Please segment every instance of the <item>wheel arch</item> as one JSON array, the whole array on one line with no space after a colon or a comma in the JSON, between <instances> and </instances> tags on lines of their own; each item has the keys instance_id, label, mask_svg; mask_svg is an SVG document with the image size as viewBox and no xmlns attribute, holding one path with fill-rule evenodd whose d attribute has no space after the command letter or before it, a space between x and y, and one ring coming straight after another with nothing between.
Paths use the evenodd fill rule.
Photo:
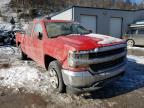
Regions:
<instances>
[{"instance_id":1,"label":"wheel arch","mask_svg":"<svg viewBox=\"0 0 144 108\"><path fill-rule=\"evenodd\" d=\"M48 70L48 67L50 63L51 62L55 60L58 60L46 54L44 56L44 65L47 70Z\"/></svg>"},{"instance_id":2,"label":"wheel arch","mask_svg":"<svg viewBox=\"0 0 144 108\"><path fill-rule=\"evenodd\" d=\"M18 42L17 45L18 46L22 43Z\"/></svg>"}]
</instances>

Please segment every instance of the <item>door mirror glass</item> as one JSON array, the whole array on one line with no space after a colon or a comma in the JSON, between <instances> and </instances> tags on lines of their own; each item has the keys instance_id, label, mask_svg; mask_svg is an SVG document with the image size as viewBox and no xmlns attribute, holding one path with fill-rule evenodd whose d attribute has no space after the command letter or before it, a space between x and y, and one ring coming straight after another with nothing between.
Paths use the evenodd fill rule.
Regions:
<instances>
[{"instance_id":1,"label":"door mirror glass","mask_svg":"<svg viewBox=\"0 0 144 108\"><path fill-rule=\"evenodd\" d=\"M38 39L40 39L41 41L43 34L39 32L38 35Z\"/></svg>"},{"instance_id":2,"label":"door mirror glass","mask_svg":"<svg viewBox=\"0 0 144 108\"><path fill-rule=\"evenodd\" d=\"M93 31L91 30L89 30L89 33L93 33Z\"/></svg>"}]
</instances>

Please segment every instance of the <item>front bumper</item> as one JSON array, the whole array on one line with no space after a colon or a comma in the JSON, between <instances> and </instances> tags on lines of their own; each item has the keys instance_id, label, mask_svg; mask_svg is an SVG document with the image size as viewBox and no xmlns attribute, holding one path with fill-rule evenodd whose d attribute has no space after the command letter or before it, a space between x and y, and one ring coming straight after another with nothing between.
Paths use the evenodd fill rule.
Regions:
<instances>
[{"instance_id":1,"label":"front bumper","mask_svg":"<svg viewBox=\"0 0 144 108\"><path fill-rule=\"evenodd\" d=\"M124 73L125 69L125 65L120 65L120 66L112 68L108 70L108 69L99 74L97 74L93 75L90 71L79 72L75 72L67 70L62 69L64 70L62 70L62 74L65 85L67 85L69 87L80 89L86 89L86 91L90 91L92 89L98 89L98 87L97 87L100 83L105 82L106 82L110 79L113 78L111 79L118 77L122 74ZM99 88L101 88L100 86Z\"/></svg>"}]
</instances>

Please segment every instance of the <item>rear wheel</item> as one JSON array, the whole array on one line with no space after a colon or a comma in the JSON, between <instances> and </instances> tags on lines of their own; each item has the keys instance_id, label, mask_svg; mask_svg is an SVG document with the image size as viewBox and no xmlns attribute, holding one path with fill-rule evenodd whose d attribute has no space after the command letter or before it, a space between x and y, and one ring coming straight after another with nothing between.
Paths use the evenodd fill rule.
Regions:
<instances>
[{"instance_id":1,"label":"rear wheel","mask_svg":"<svg viewBox=\"0 0 144 108\"><path fill-rule=\"evenodd\" d=\"M22 45L19 45L18 50L19 58L23 60L26 60L27 59L27 55L22 51L21 46Z\"/></svg>"},{"instance_id":2,"label":"rear wheel","mask_svg":"<svg viewBox=\"0 0 144 108\"><path fill-rule=\"evenodd\" d=\"M48 70L48 74L50 81L50 83L53 89L58 92L60 93L65 92L65 87L62 76L61 72L61 68L60 63L56 60L54 61L52 61L49 65Z\"/></svg>"},{"instance_id":3,"label":"rear wheel","mask_svg":"<svg viewBox=\"0 0 144 108\"><path fill-rule=\"evenodd\" d=\"M127 43L128 47L133 47L134 45L134 41L132 40L127 40Z\"/></svg>"}]
</instances>

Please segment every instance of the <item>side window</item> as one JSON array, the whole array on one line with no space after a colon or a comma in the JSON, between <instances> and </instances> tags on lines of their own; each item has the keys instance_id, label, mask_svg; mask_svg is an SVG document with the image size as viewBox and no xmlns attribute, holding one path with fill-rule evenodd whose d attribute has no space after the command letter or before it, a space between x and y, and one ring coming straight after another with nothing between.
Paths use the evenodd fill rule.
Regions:
<instances>
[{"instance_id":1,"label":"side window","mask_svg":"<svg viewBox=\"0 0 144 108\"><path fill-rule=\"evenodd\" d=\"M138 32L138 34L144 34L144 29L139 29Z\"/></svg>"},{"instance_id":2,"label":"side window","mask_svg":"<svg viewBox=\"0 0 144 108\"><path fill-rule=\"evenodd\" d=\"M128 34L137 34L138 30L136 29L129 29Z\"/></svg>"},{"instance_id":3,"label":"side window","mask_svg":"<svg viewBox=\"0 0 144 108\"><path fill-rule=\"evenodd\" d=\"M33 22L30 22L27 28L26 27L26 32L27 36L31 36L31 32L33 27Z\"/></svg>"},{"instance_id":4,"label":"side window","mask_svg":"<svg viewBox=\"0 0 144 108\"><path fill-rule=\"evenodd\" d=\"M39 23L38 22L35 26L34 31L34 33L40 33L38 32L42 33L43 31L42 25Z\"/></svg>"}]
</instances>

